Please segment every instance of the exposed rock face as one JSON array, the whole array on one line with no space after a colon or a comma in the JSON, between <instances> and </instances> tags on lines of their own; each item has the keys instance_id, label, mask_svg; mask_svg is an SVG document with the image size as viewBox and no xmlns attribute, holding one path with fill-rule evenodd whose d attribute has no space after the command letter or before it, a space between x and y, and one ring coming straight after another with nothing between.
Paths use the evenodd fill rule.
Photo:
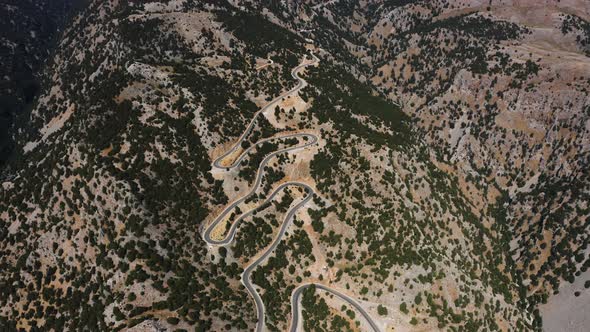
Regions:
<instances>
[{"instance_id":1,"label":"exposed rock face","mask_svg":"<svg viewBox=\"0 0 590 332\"><path fill-rule=\"evenodd\" d=\"M249 190L261 160L272 151L302 142L274 141L253 148L238 169L211 171L211 162L234 144L258 108L295 85L291 72L312 50L322 61L304 72L309 85L297 96L283 100L261 115L242 149L280 133L312 132L320 138L316 147L278 156L269 163L260 189L243 207L255 207L281 182L300 180L311 184L319 193L296 217L274 255L251 274L266 306L266 327L274 332L288 329L292 289L305 282L323 283L356 298L384 330L510 330L542 328L537 305L589 267L590 166L590 9L585 0L539 1L393 1L389 0L283 1L92 1L64 33L46 74L47 80L30 115L31 130L16 135L21 158L10 165L13 173L0 188L0 328L72 330L76 329L191 330L253 329L257 321L252 300L239 281L242 269L272 242L287 211L304 196L291 188L239 224L235 242L223 248L207 246L200 236L203 228L227 206ZM353 330L359 317L352 309L319 291L302 296L304 326L327 330ZM246 211L236 209L227 224Z\"/></svg>"},{"instance_id":2,"label":"exposed rock face","mask_svg":"<svg viewBox=\"0 0 590 332\"><path fill-rule=\"evenodd\" d=\"M510 252L517 272L534 302L544 301L552 291L557 290L560 280L570 280L590 266L587 255L589 215L588 211L590 146L590 100L588 96L590 77L588 46L590 5L580 1L479 1L405 2L370 1L364 4L350 5L354 9L346 18L337 21L335 30L350 33L345 37L360 46L345 46L361 63L370 65L371 81L392 98L403 100L405 109L424 130L427 144L439 147L439 159L453 165L458 176L474 183L478 190L466 192L472 202L482 201L484 210L493 200L486 199L490 190L504 192L511 243ZM323 9L333 13L342 11L335 6L328 5ZM371 47L365 52L359 52L359 47Z\"/></svg>"}]
</instances>

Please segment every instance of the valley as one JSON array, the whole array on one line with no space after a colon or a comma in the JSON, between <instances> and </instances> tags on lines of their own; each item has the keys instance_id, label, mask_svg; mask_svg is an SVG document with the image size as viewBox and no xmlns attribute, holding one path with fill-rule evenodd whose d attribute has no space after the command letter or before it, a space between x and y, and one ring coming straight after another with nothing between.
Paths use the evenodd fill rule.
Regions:
<instances>
[{"instance_id":1,"label":"valley","mask_svg":"<svg viewBox=\"0 0 590 332\"><path fill-rule=\"evenodd\" d=\"M208 0L90 1L64 27L44 68L40 69L39 89L24 123L10 129L15 152L2 170L0 196L0 330L184 331L586 331L590 287L588 280L590 228L590 29L588 5L582 0L545 1L375 0L294 1Z\"/></svg>"}]
</instances>

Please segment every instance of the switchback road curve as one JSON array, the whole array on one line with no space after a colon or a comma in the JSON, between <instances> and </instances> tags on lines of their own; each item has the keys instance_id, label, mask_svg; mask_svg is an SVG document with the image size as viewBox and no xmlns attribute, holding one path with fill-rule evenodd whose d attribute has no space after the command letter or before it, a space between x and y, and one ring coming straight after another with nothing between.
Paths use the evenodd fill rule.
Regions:
<instances>
[{"instance_id":1,"label":"switchback road curve","mask_svg":"<svg viewBox=\"0 0 590 332\"><path fill-rule=\"evenodd\" d=\"M287 92L277 97L267 104L262 108L256 112L249 124L236 143L228 150L214 161L213 164L214 167L221 169L228 168L221 165L221 161L241 147L241 144L249 134L254 126L258 117L264 112L275 104L282 99L286 97L294 94L298 92L302 89L306 87L308 83L305 80L298 76L298 73L305 67L319 63L319 59L313 54L311 54L314 60L310 63L305 64L301 64L295 67L291 72L292 77L297 80L298 84L294 88ZM235 161L232 166L234 167L238 164Z\"/></svg>"},{"instance_id":2,"label":"switchback road curve","mask_svg":"<svg viewBox=\"0 0 590 332\"><path fill-rule=\"evenodd\" d=\"M380 331L378 327L372 319L370 315L364 310L361 305L357 303L354 299L338 291L328 287L322 284L316 283L308 283L299 286L294 290L292 296L291 300L292 316L291 326L289 330L291 332L296 332L299 325L299 309L300 297L304 290L310 287L315 286L316 289L320 289L336 296L353 306L358 312L360 312L365 319L369 324L374 332L378 332Z\"/></svg>"},{"instance_id":3,"label":"switchback road curve","mask_svg":"<svg viewBox=\"0 0 590 332\"><path fill-rule=\"evenodd\" d=\"M273 100L257 112L244 132L239 139L232 147L213 162L213 167L227 170L237 167L245 157L253 148L271 140L276 140L294 138L303 138L306 143L278 150L266 156L261 163L257 172L254 184L248 193L228 206L208 225L203 234L204 240L211 245L225 246L233 242L239 222L272 201L278 193L287 187L300 187L305 191L306 195L301 201L288 210L278 233L270 246L265 249L262 254L247 266L241 276L241 281L255 301L258 321L256 327L256 332L262 332L265 326L265 309L264 304L258 292L250 279L253 271L270 256L281 240L297 211L310 201L315 193L314 189L305 183L294 181L282 183L267 197L263 203L239 216L231 225L227 235L221 240L211 238L211 233L227 216L233 209L253 195L261 184L265 167L272 158L280 154L308 147L316 144L318 140L316 135L305 133L300 133L268 138L259 141L245 150L229 165L225 166L221 165L223 159L235 152L251 131L258 116L281 99L289 95L296 93L307 85L306 81L298 76L299 71L304 67L317 64L319 60L313 53L314 62L299 65L292 70L291 74L298 82L296 87ZM364 316L375 331L379 331L372 319L359 304L349 297L324 285L316 284L316 287L332 293L349 303L354 307ZM293 313L291 331L296 331L299 318L299 298L302 291L312 284L305 284L295 289L291 302Z\"/></svg>"}]
</instances>

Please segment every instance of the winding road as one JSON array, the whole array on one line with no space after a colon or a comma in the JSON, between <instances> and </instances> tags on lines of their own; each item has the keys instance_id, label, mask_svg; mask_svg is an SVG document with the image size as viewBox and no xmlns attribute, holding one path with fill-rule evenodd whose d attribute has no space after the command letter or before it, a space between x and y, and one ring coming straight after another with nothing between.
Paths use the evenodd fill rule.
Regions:
<instances>
[{"instance_id":1,"label":"winding road","mask_svg":"<svg viewBox=\"0 0 590 332\"><path fill-rule=\"evenodd\" d=\"M280 154L308 147L317 144L318 138L314 134L302 133L293 134L263 139L241 152L240 156L229 165L223 166L222 161L240 148L242 143L252 130L259 115L282 99L298 92L307 85L306 81L297 75L305 67L319 63L319 59L312 53L314 61L299 65L292 70L291 75L299 82L296 87L271 101L256 113L244 132L238 140L232 147L213 162L213 167L222 170L229 170L238 166L252 149L268 141L295 138L303 138L304 144L278 150L266 156L259 166L254 184L248 193L230 204L208 225L203 233L204 240L210 245L226 246L232 243L235 237L236 230L241 220L249 216L262 207L269 203L286 187L298 187L303 189L306 195L300 202L288 210L278 233L270 246L265 249L262 254L247 266L241 276L241 281L255 301L258 321L256 327L257 332L263 331L265 326L265 307L260 295L250 280L252 272L271 255L274 250L279 244L297 211L310 201L315 193L313 188L307 184L295 181L282 183L268 196L262 204L240 215L238 219L232 223L229 230L222 240L211 238L212 233L219 224L226 219L228 214L237 206L245 201L254 194L261 184L265 167L272 158ZM335 290L320 284L313 284L319 289L332 293L350 304L362 314L375 332L379 332L378 327L367 312L353 299ZM313 285L309 283L300 286L294 290L291 301L292 315L291 331L296 331L299 320L299 308L300 296L304 289Z\"/></svg>"},{"instance_id":2,"label":"winding road","mask_svg":"<svg viewBox=\"0 0 590 332\"><path fill-rule=\"evenodd\" d=\"M291 71L291 76L299 82L293 89L275 98L258 111L255 114L246 129L242 134L234 146L228 150L213 162L213 167L221 169L228 168L221 165L221 161L241 147L241 144L250 133L256 122L260 114L261 114L273 106L279 101L286 97L296 93L307 86L307 82L297 75L300 70L308 66L318 64L319 60L313 53L312 56L315 61L308 63L300 64ZM233 167L237 166L239 162L233 162Z\"/></svg>"},{"instance_id":3,"label":"winding road","mask_svg":"<svg viewBox=\"0 0 590 332\"><path fill-rule=\"evenodd\" d=\"M347 302L354 307L357 311L361 313L371 327L373 331L378 332L379 328L372 319L370 315L366 312L362 306L353 299L342 293L326 286L322 284L316 283L309 283L298 286L294 291L291 299L292 317L293 317L289 331L296 332L299 325L299 304L301 295L305 289L314 286L318 289L328 292L334 295Z\"/></svg>"}]
</instances>

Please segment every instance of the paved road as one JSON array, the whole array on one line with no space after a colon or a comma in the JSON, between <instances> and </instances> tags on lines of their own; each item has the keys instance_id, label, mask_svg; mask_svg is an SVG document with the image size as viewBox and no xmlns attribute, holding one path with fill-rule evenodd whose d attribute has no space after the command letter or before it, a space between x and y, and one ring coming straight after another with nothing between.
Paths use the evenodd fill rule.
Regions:
<instances>
[{"instance_id":1,"label":"paved road","mask_svg":"<svg viewBox=\"0 0 590 332\"><path fill-rule=\"evenodd\" d=\"M322 284L316 283L308 283L300 286L296 288L293 292L291 300L292 316L290 331L292 332L296 332L299 326L299 309L300 297L304 290L314 285L316 289L320 289L335 295L336 296L352 305L356 310L362 314L371 327L373 331L380 332L380 330L369 314L368 314L360 304L350 297L338 291L328 287Z\"/></svg>"},{"instance_id":2,"label":"paved road","mask_svg":"<svg viewBox=\"0 0 590 332\"><path fill-rule=\"evenodd\" d=\"M271 101L258 111L256 113L250 122L246 129L232 148L227 151L213 162L213 166L220 169L228 168L221 165L221 161L226 157L231 154L237 149L240 148L241 143L243 142L252 130L254 126L259 115L276 104L281 99L294 94L298 92L307 86L307 82L303 79L298 76L298 73L304 68L308 66L317 64L319 60L313 53L312 56L314 61L310 63L298 65L291 72L292 77L298 81L298 83L295 88L292 89L284 94L279 96Z\"/></svg>"},{"instance_id":3,"label":"paved road","mask_svg":"<svg viewBox=\"0 0 590 332\"><path fill-rule=\"evenodd\" d=\"M237 227L242 220L252 214L266 204L274 200L275 196L285 188L294 186L302 188L306 194L304 198L287 212L280 229L270 246L256 259L247 266L241 276L241 281L255 301L258 320L256 327L257 332L263 331L265 324L265 309L264 304L257 290L250 280L253 271L270 256L281 240L298 210L310 201L315 193L312 187L304 183L295 181L283 183L272 192L263 203L241 215L236 221L232 223L228 233L222 240L215 240L211 238L211 234L218 224L224 220L233 209L253 195L260 185L264 174L264 169L270 160L276 155L308 147L317 143L318 139L314 134L301 133L263 139L242 152L240 156L230 165L222 166L221 161L239 148L252 129L258 116L267 109L275 104L278 100L295 93L306 86L307 82L297 75L302 68L318 63L319 59L313 53L314 62L300 65L294 68L291 73L294 78L298 80L298 84L295 88L276 98L257 112L244 132L234 146L213 162L215 168L228 170L238 166L248 153L254 148L268 141L293 138L304 138L305 144L278 150L266 156L261 163L257 172L254 184L249 192L244 196L228 205L222 212L204 231L203 238L208 244L225 246L233 242ZM351 298L323 285L315 286L333 293L357 308L368 321L375 331L379 331L369 315ZM293 317L294 326L290 330L296 331L299 314L298 304L300 292L311 284L307 284L297 288L292 299Z\"/></svg>"},{"instance_id":4,"label":"paved road","mask_svg":"<svg viewBox=\"0 0 590 332\"><path fill-rule=\"evenodd\" d=\"M241 162L247 156L249 152L258 146L263 144L267 142L273 141L284 140L292 138L298 138L302 137L314 140L313 143L317 142L317 138L314 134L299 133L295 133L297 134L292 134L267 138L261 140L252 145L242 152L240 155L231 165L224 166L220 165L222 157L216 159L214 163L214 167L227 170L237 167ZM303 148L308 146L312 144L306 144L306 145L294 147L289 149L282 150L276 151L281 153Z\"/></svg>"},{"instance_id":5,"label":"paved road","mask_svg":"<svg viewBox=\"0 0 590 332\"><path fill-rule=\"evenodd\" d=\"M287 229L293 217L301 207L303 207L313 196L313 189L304 183L296 182L284 184L284 187L291 185L297 185L304 188L307 194L305 198L288 211L285 217L278 234L277 235L270 246L265 250L261 256L245 268L241 278L242 282L254 299L256 303L257 314L258 320L256 328L257 332L262 332L265 325L264 303L255 287L251 282L250 278L253 271L271 255L274 250L279 244ZM274 195L282 188L280 187L272 194Z\"/></svg>"},{"instance_id":6,"label":"paved road","mask_svg":"<svg viewBox=\"0 0 590 332\"><path fill-rule=\"evenodd\" d=\"M234 208L255 194L261 183L263 178L265 168L268 163L274 156L287 152L307 147L317 143L317 136L310 134L295 134L282 137L307 137L308 141L304 145L294 146L276 151L266 156L261 163L258 169L254 183L249 192L245 195L228 205L208 227L204 233L204 238L209 244L220 245L225 245L229 244L233 241L237 226L238 226L240 221L253 213L257 209L254 209L242 214L235 222L233 222L226 237L221 240L216 240L211 238L211 234L219 223L223 221ZM285 187L287 185L283 184L271 194L271 198L277 195L277 190ZM242 156L233 167L238 165L244 155ZM307 187L304 183L300 185ZM268 198L265 203L270 200ZM255 145L258 145L260 142Z\"/></svg>"}]
</instances>

